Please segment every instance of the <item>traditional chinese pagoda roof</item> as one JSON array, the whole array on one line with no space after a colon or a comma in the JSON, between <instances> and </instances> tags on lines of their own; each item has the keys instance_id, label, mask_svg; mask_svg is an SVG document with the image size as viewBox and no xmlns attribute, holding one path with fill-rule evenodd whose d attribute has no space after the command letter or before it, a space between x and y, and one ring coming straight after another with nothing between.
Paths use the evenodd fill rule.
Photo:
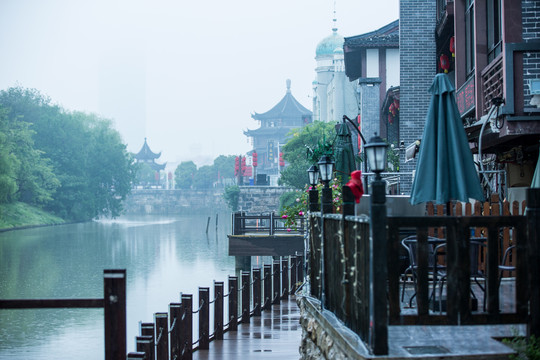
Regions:
<instances>
[{"instance_id":1,"label":"traditional chinese pagoda roof","mask_svg":"<svg viewBox=\"0 0 540 360\"><path fill-rule=\"evenodd\" d=\"M312 112L299 103L294 97L291 92L290 87L291 83L289 79L287 79L287 90L285 95L278 104L268 111L260 114L256 112L250 116L256 120L274 120L288 118L299 118L306 115L311 116Z\"/></svg>"},{"instance_id":2,"label":"traditional chinese pagoda roof","mask_svg":"<svg viewBox=\"0 0 540 360\"><path fill-rule=\"evenodd\" d=\"M371 32L363 34L345 38L344 47L345 53L353 51L357 48L394 47L399 47L399 20L396 20L391 23Z\"/></svg>"},{"instance_id":3,"label":"traditional chinese pagoda roof","mask_svg":"<svg viewBox=\"0 0 540 360\"><path fill-rule=\"evenodd\" d=\"M167 163L161 164L156 163L155 160L161 156L161 152L155 153L150 149L147 143L147 139L145 138L144 144L141 149L138 153L133 156L139 162L143 162L148 164L153 170L157 171L164 170Z\"/></svg>"},{"instance_id":4,"label":"traditional chinese pagoda roof","mask_svg":"<svg viewBox=\"0 0 540 360\"><path fill-rule=\"evenodd\" d=\"M149 147L147 143L147 139L145 137L144 142L144 144L141 149L138 153L134 155L135 159L139 160L140 161L153 160L158 158L161 156L161 152L157 153L154 153Z\"/></svg>"}]
</instances>

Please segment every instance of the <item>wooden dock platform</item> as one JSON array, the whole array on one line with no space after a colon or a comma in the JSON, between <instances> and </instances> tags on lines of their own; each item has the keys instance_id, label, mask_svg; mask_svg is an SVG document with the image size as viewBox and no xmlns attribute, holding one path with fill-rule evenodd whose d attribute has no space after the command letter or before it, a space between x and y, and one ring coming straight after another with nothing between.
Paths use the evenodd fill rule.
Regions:
<instances>
[{"instance_id":1,"label":"wooden dock platform","mask_svg":"<svg viewBox=\"0 0 540 360\"><path fill-rule=\"evenodd\" d=\"M299 322L300 314L295 297L291 296L288 300L282 300L280 305L274 305L270 309L263 311L260 317L251 317L250 324L240 324L237 331L229 331L224 334L224 339L210 342L210 350L198 350L193 353L193 360L244 359L242 360L257 359L300 359L299 349L302 331Z\"/></svg>"}]
</instances>

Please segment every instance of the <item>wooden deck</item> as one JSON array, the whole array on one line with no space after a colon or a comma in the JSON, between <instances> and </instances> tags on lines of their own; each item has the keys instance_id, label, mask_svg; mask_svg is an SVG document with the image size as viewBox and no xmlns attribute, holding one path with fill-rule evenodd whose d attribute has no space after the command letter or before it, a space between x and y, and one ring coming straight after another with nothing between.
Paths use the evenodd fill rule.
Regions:
<instances>
[{"instance_id":1,"label":"wooden deck","mask_svg":"<svg viewBox=\"0 0 540 360\"><path fill-rule=\"evenodd\" d=\"M242 324L238 326L238 331L225 332L223 340L211 341L209 350L198 350L193 353L193 360L228 359L300 359L299 350L302 330L299 322L300 314L294 295L287 300L282 300L280 305L273 305L270 310L263 311L261 317L251 317L250 324Z\"/></svg>"}]
</instances>

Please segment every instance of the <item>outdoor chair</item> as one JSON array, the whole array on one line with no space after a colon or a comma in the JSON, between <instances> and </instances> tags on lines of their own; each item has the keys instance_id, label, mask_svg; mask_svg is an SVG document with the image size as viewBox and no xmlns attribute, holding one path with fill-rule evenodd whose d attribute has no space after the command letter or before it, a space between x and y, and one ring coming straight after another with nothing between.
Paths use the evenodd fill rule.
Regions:
<instances>
[{"instance_id":1,"label":"outdoor chair","mask_svg":"<svg viewBox=\"0 0 540 360\"><path fill-rule=\"evenodd\" d=\"M500 288L501 283L504 271L509 271L511 275L511 273L516 270L515 266L509 264L510 259L513 254L513 250L515 249L515 245L510 245L505 251L502 260L501 264L498 267L500 271L498 284L498 288Z\"/></svg>"},{"instance_id":2,"label":"outdoor chair","mask_svg":"<svg viewBox=\"0 0 540 360\"><path fill-rule=\"evenodd\" d=\"M402 275L403 286L402 289L401 301L404 301L406 282L407 284L408 273L411 276L415 290L414 294L409 299L409 307L412 307L412 300L416 297L417 283L417 271L418 267L417 258L417 237L414 235L402 239L401 243L408 253L409 265L405 270ZM429 256L428 259L428 278L433 281L433 288L430 299L433 299L435 292L435 286L439 284L439 280L445 276L446 272L446 267L436 262L435 263L434 250L445 240L433 237L428 237Z\"/></svg>"},{"instance_id":3,"label":"outdoor chair","mask_svg":"<svg viewBox=\"0 0 540 360\"><path fill-rule=\"evenodd\" d=\"M471 238L469 248L470 270L470 277L478 286L484 295L483 298L483 309L485 312L486 306L485 287L486 277L484 272L480 268L480 260L484 253L486 247L485 238ZM440 277L439 278L436 285L439 289L439 305L438 309L442 312L442 300L444 284L447 278L446 272L439 272ZM446 242L435 247L434 252L434 257L438 262L442 262L439 258L446 256ZM470 290L472 298L477 300L478 298L471 286Z\"/></svg>"}]
</instances>

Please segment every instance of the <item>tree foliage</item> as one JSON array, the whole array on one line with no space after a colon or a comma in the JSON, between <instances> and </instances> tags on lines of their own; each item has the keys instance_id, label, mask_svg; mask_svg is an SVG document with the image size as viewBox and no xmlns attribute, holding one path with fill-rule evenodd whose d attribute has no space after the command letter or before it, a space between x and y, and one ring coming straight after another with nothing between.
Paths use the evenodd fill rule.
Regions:
<instances>
[{"instance_id":1,"label":"tree foliage","mask_svg":"<svg viewBox=\"0 0 540 360\"><path fill-rule=\"evenodd\" d=\"M118 216L122 208L122 201L130 191L135 172L133 161L119 135L112 127L111 121L92 114L80 112L69 112L56 105L52 104L49 98L40 94L37 90L15 87L0 92L0 106L5 108L7 119L17 119L17 123L7 122L8 129L19 132L21 139L14 147L13 154L20 154L24 161L17 167L19 178L24 174L25 182L17 183L19 195L18 200L30 203L42 204L44 208L67 220L87 220L103 215ZM1 145L0 162L11 155L4 151L5 146ZM0 198L5 198L8 193L1 189Z\"/></svg>"},{"instance_id":2,"label":"tree foliage","mask_svg":"<svg viewBox=\"0 0 540 360\"><path fill-rule=\"evenodd\" d=\"M175 170L175 184L176 188L181 189L189 189L192 187L195 174L197 172L197 168L196 164L192 161L184 161L179 164Z\"/></svg>"},{"instance_id":3,"label":"tree foliage","mask_svg":"<svg viewBox=\"0 0 540 360\"><path fill-rule=\"evenodd\" d=\"M331 145L336 135L335 130L335 123L328 123L317 121L302 128L292 130L290 134L290 139L283 148L284 159L290 164L281 173L281 177L280 181L284 184L297 189L303 189L308 181L307 169L312 165L316 163L320 156L331 151Z\"/></svg>"}]
</instances>

